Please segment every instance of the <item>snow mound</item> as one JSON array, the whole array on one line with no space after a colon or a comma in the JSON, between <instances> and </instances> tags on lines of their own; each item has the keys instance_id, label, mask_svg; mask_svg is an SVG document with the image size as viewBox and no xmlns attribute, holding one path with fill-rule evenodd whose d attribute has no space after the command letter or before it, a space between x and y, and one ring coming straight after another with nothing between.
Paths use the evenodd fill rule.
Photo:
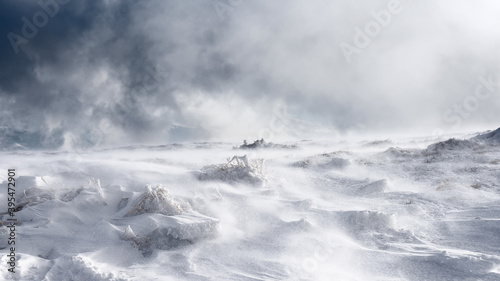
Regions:
<instances>
[{"instance_id":1,"label":"snow mound","mask_svg":"<svg viewBox=\"0 0 500 281\"><path fill-rule=\"evenodd\" d=\"M479 135L471 139L472 140L480 141L485 142L496 144L500 144L500 128L497 129L497 130L482 134Z\"/></svg>"},{"instance_id":2,"label":"snow mound","mask_svg":"<svg viewBox=\"0 0 500 281\"><path fill-rule=\"evenodd\" d=\"M318 155L296 162L292 163L292 167L309 168L332 169L341 169L345 168L351 164L350 160L337 156L342 153L336 152L331 153L326 153Z\"/></svg>"},{"instance_id":3,"label":"snow mound","mask_svg":"<svg viewBox=\"0 0 500 281\"><path fill-rule=\"evenodd\" d=\"M264 186L267 181L266 174L264 170L264 159L249 160L245 154L244 156L234 156L233 158L229 159L227 163L223 164L211 165L203 167L200 172L197 173L197 178L201 181L221 181L230 183L235 182L249 183L258 186Z\"/></svg>"},{"instance_id":4,"label":"snow mound","mask_svg":"<svg viewBox=\"0 0 500 281\"><path fill-rule=\"evenodd\" d=\"M183 211L179 204L175 202L166 189L159 185L152 189L149 185L146 187L147 191L142 194L134 203L130 210L126 213L125 217L131 216L135 216L146 213L159 213L167 216L180 215Z\"/></svg>"},{"instance_id":5,"label":"snow mound","mask_svg":"<svg viewBox=\"0 0 500 281\"><path fill-rule=\"evenodd\" d=\"M387 249L391 248L393 244L396 245L400 243L417 243L418 241L412 233L398 227L396 216L395 214L366 210L364 211L341 211L335 213L336 220L339 226L361 244L367 247L375 249Z\"/></svg>"}]
</instances>

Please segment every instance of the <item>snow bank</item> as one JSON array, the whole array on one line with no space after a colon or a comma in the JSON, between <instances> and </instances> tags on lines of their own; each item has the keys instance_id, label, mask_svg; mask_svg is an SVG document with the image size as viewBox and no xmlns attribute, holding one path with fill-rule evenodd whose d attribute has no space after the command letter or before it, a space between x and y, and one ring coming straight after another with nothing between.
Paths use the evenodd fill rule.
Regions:
<instances>
[{"instance_id":1,"label":"snow bank","mask_svg":"<svg viewBox=\"0 0 500 281\"><path fill-rule=\"evenodd\" d=\"M482 134L481 134L471 139L472 140L473 140L490 143L495 144L500 144L500 128L499 128L496 130L488 133Z\"/></svg>"},{"instance_id":2,"label":"snow bank","mask_svg":"<svg viewBox=\"0 0 500 281\"><path fill-rule=\"evenodd\" d=\"M397 248L400 243L420 243L412 232L398 227L397 219L395 214L376 211L366 211L344 211L336 212L334 218L336 219L338 226L344 230L349 235L360 243L360 244L373 249L391 249L399 251Z\"/></svg>"},{"instance_id":3,"label":"snow bank","mask_svg":"<svg viewBox=\"0 0 500 281\"><path fill-rule=\"evenodd\" d=\"M233 158L229 159L227 163L207 166L203 167L200 172L196 174L198 179L201 181L220 181L232 183L234 182L247 183L259 186L264 186L267 181L266 174L264 170L264 159L257 159L252 161L246 156L234 156Z\"/></svg>"}]
</instances>

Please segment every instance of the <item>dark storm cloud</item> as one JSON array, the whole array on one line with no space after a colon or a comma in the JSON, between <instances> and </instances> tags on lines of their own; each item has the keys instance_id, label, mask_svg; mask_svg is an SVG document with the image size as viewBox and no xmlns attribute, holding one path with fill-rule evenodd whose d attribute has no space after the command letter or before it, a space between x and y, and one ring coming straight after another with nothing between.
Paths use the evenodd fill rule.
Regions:
<instances>
[{"instance_id":1,"label":"dark storm cloud","mask_svg":"<svg viewBox=\"0 0 500 281\"><path fill-rule=\"evenodd\" d=\"M183 4L179 1L161 1L145 3L134 1L69 1L66 5L53 1L42 1L45 5L30 1L4 1L1 8L3 22L1 32L6 35L2 41L2 76L0 82L3 116L2 126L9 129L14 128L39 137L39 146L46 146L45 138L60 139L51 146L58 146L63 142L70 146L111 140L110 143L145 142L164 142L168 140L168 132L174 123L182 123L183 115L172 96L173 91L189 92L193 89L219 91L224 81L230 81L234 75L235 69L219 52L210 50L211 46L216 44L220 22L210 2ZM48 6L53 15L41 26L36 26L36 14L45 11L42 6ZM162 20L151 30L145 26L147 22L158 18ZM14 138L4 138L4 145ZM30 25L35 25L36 32L32 32Z\"/></svg>"},{"instance_id":2,"label":"dark storm cloud","mask_svg":"<svg viewBox=\"0 0 500 281\"><path fill-rule=\"evenodd\" d=\"M40 145L45 145L43 138L53 132L59 134L60 140L53 145L61 145L64 132L74 135L77 143L85 142L85 134L93 128L98 128L100 119L109 118L125 129L132 132L139 128L141 132L150 129L147 114L130 97L135 81L133 76L140 71L145 72L145 67L153 64L148 57L148 49L151 44L143 34L131 31L133 4L129 1L109 3L97 1L71 1L65 5L52 1L41 1L54 4L49 6L52 11L59 11L49 18L47 24L40 27L34 26L38 30L32 38L25 38L27 33L22 29L27 20L34 25L36 19L32 16L44 9L34 1L3 1L0 10L6 15L2 15L2 34L15 34L29 40L18 45L20 50L16 55L17 41L8 40L2 41L2 51L3 69L0 87L2 92L4 117L9 114L12 118L3 121L3 126L11 127L28 132L38 132L41 137ZM102 68L110 69L109 80L115 80L122 87L115 97L107 94L105 85L92 85L94 76ZM8 106L4 102L10 99L12 105ZM106 104L99 104L100 99L106 100ZM104 84L110 81L102 81L98 83ZM96 75L108 75L103 72Z\"/></svg>"},{"instance_id":3,"label":"dark storm cloud","mask_svg":"<svg viewBox=\"0 0 500 281\"><path fill-rule=\"evenodd\" d=\"M12 33L23 37L23 24L44 19L32 17L44 9L36 1L4 1L0 2L1 34L0 106L4 145L19 141L21 132L31 141L21 141L34 147L82 146L91 147L98 144L155 143L193 138L228 138L255 137L270 131L276 134L300 136L299 130L329 132L357 130L387 131L412 127L430 131L436 127L457 129L457 118L461 118L461 125L490 122L494 117L500 98L494 95L487 101L481 100L466 118L448 110L472 95L480 77L498 73L499 60L496 51L499 47L498 20L492 12L498 5L491 1L472 3L465 1L410 1L384 0L360 2L330 1L236 1L214 0L172 1L110 1L68 1L36 31L36 35L19 44L19 53L11 43ZM284 106L287 110L285 128L275 128L276 110Z\"/></svg>"}]
</instances>

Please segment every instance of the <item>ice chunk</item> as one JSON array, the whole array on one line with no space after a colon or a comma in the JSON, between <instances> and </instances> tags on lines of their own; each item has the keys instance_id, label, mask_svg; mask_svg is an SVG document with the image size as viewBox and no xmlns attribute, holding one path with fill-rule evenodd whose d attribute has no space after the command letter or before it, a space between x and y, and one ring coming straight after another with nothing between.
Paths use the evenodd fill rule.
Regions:
<instances>
[{"instance_id":1,"label":"ice chunk","mask_svg":"<svg viewBox=\"0 0 500 281\"><path fill-rule=\"evenodd\" d=\"M252 161L246 156L235 156L227 161L229 162L224 164L212 165L203 167L197 175L197 178L202 181L208 180L230 182L242 182L262 186L267 182L266 175L263 169L264 165L264 159L259 159Z\"/></svg>"},{"instance_id":2,"label":"ice chunk","mask_svg":"<svg viewBox=\"0 0 500 281\"><path fill-rule=\"evenodd\" d=\"M136 238L136 235L130 226L131 225L127 225L127 226L123 234L122 239L125 240L132 240Z\"/></svg>"},{"instance_id":3,"label":"ice chunk","mask_svg":"<svg viewBox=\"0 0 500 281\"><path fill-rule=\"evenodd\" d=\"M166 189L159 185L152 189L148 184L147 191L142 194L134 203L132 207L125 216L134 216L146 213L158 213L163 214L169 216L178 215L183 212L182 208L176 203Z\"/></svg>"},{"instance_id":4,"label":"ice chunk","mask_svg":"<svg viewBox=\"0 0 500 281\"><path fill-rule=\"evenodd\" d=\"M117 209L118 210L120 210L127 206L129 199L130 198L121 198L118 204Z\"/></svg>"}]
</instances>

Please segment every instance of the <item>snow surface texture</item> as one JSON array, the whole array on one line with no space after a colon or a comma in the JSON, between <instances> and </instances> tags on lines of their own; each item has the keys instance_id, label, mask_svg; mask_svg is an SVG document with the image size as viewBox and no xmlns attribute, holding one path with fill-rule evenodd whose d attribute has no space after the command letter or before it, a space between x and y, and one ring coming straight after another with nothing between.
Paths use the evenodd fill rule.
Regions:
<instances>
[{"instance_id":1,"label":"snow surface texture","mask_svg":"<svg viewBox=\"0 0 500 281\"><path fill-rule=\"evenodd\" d=\"M16 275L7 272L7 216L3 213L0 231L0 280L371 280L500 280L500 147L497 130L468 139L439 139L425 138L353 141L305 141L285 144L296 149L272 148L247 150L248 156L234 156L234 144L200 143L171 146L137 146L82 153L16 151L0 153L0 190L6 190L7 168L17 168L16 201L18 205L16 230L18 266ZM6 210L7 192L0 192L0 213Z\"/></svg>"}]
</instances>

